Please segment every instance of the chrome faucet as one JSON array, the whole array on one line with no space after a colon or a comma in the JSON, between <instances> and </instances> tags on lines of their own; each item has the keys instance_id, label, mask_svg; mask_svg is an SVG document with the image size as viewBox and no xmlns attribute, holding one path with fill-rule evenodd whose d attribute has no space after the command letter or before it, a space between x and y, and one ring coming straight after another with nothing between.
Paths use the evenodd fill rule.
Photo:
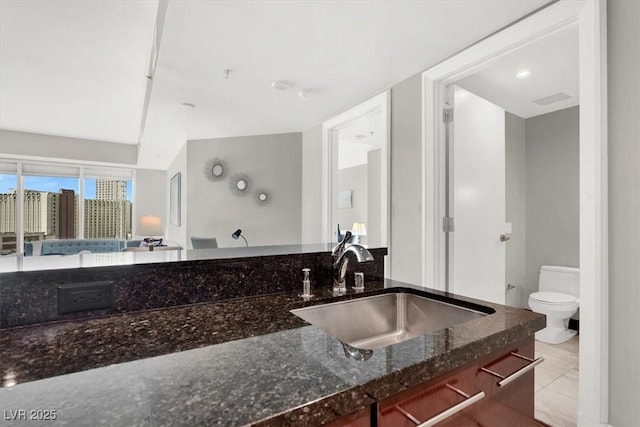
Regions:
<instances>
[{"instance_id":1,"label":"chrome faucet","mask_svg":"<svg viewBox=\"0 0 640 427\"><path fill-rule=\"evenodd\" d=\"M345 277L347 268L349 261L348 253L351 252L355 254L356 259L359 263L373 261L374 259L371 253L365 248L359 244L347 244L353 235L350 231L346 231L344 238L332 251L333 263L333 273L334 279L333 292L342 292L346 291L346 284Z\"/></svg>"}]
</instances>

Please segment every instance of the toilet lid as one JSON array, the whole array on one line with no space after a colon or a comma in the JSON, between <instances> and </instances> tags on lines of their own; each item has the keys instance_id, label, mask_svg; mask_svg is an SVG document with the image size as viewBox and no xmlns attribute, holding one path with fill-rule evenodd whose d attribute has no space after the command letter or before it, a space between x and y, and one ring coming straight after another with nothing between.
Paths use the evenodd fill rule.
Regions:
<instances>
[{"instance_id":1,"label":"toilet lid","mask_svg":"<svg viewBox=\"0 0 640 427\"><path fill-rule=\"evenodd\" d=\"M544 291L530 294L530 298L539 302L546 304L562 304L575 303L576 299L574 296L567 294L555 292L551 292Z\"/></svg>"}]
</instances>

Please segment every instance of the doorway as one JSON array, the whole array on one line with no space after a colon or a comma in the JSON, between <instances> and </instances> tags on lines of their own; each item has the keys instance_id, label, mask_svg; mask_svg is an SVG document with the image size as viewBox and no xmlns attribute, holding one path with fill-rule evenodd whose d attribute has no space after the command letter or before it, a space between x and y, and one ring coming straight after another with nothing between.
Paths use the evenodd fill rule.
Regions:
<instances>
[{"instance_id":1,"label":"doorway","mask_svg":"<svg viewBox=\"0 0 640 427\"><path fill-rule=\"evenodd\" d=\"M515 307L528 308L528 295L542 291L564 292L579 300L575 287L538 282L541 270L579 269L579 100L577 96L577 32L573 29L532 44L495 61L479 72L456 82L451 88L449 106L454 113L449 121L450 169L450 216L455 219L455 229L447 235L452 249L449 255L450 275L449 290L454 293ZM543 356L546 361L535 368L535 418L552 426L576 426L578 407L578 357L579 337L575 336L566 342L552 344L535 339L536 357ZM570 319L571 329L577 329L578 320ZM549 93L566 95L550 97Z\"/></svg>"},{"instance_id":2,"label":"doorway","mask_svg":"<svg viewBox=\"0 0 640 427\"><path fill-rule=\"evenodd\" d=\"M442 118L442 110L446 105L447 86L479 71L490 62L531 43L570 28L577 28L579 41L580 152L579 227L580 300L581 322L578 425L605 425L608 417L608 303L607 244L606 77L603 70L606 70L606 4L599 2L566 2L560 1L530 16L475 44L423 73L424 125L424 149L423 168L425 181L423 244L425 256L423 274L425 286L446 289L447 259L446 235L442 228L446 212L446 147L444 143L446 131Z\"/></svg>"}]
</instances>

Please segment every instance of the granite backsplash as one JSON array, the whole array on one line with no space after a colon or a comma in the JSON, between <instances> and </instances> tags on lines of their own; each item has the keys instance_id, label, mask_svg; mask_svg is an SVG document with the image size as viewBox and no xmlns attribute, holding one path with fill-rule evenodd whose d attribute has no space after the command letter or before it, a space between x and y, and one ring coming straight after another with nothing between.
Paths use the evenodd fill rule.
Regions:
<instances>
[{"instance_id":1,"label":"granite backsplash","mask_svg":"<svg viewBox=\"0 0 640 427\"><path fill-rule=\"evenodd\" d=\"M91 318L114 314L177 306L293 291L301 289L302 268L310 268L313 286L330 287L332 282L332 261L330 252L318 252L282 255L186 261L177 262L52 270L0 273L0 329L10 328L54 321ZM112 282L112 307L107 309L91 310L60 314L58 304L58 286L65 285L99 282ZM353 283L353 271L364 271L366 281L378 280L384 277L384 258L387 253L386 248L370 249L375 261L368 263L350 263L347 276L348 285Z\"/></svg>"}]
</instances>

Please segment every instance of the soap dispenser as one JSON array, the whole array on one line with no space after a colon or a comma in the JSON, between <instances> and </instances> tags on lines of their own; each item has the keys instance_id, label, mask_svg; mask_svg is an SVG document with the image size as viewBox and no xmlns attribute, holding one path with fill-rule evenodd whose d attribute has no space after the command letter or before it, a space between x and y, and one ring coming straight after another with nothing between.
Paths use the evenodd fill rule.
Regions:
<instances>
[{"instance_id":1,"label":"soap dispenser","mask_svg":"<svg viewBox=\"0 0 640 427\"><path fill-rule=\"evenodd\" d=\"M300 296L306 299L312 297L311 291L310 276L310 269L308 268L304 268L302 269L303 273L303 291L301 295L300 293Z\"/></svg>"}]
</instances>

